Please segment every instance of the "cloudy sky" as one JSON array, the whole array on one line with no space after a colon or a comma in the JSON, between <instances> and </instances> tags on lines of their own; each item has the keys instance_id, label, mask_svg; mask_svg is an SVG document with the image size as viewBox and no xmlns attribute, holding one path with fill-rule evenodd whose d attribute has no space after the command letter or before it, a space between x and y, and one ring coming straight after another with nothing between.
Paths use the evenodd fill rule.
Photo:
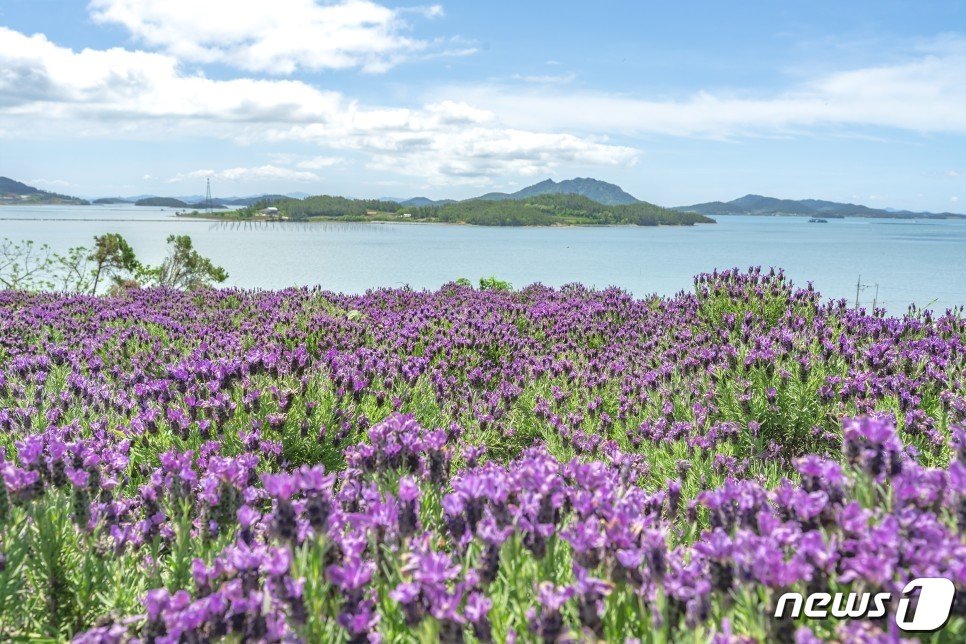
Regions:
<instances>
[{"instance_id":1,"label":"cloudy sky","mask_svg":"<svg viewBox=\"0 0 966 644\"><path fill-rule=\"evenodd\" d=\"M618 183L637 197L668 206L734 198L750 192L790 198L814 197L896 208L966 211L966 108L966 1L665 2L453 0L432 4L353 0L0 0L0 173L44 188L84 196L202 193L208 176L216 195L297 192L374 196L464 197L491 190L512 190L545 178L590 176Z\"/></svg>"}]
</instances>

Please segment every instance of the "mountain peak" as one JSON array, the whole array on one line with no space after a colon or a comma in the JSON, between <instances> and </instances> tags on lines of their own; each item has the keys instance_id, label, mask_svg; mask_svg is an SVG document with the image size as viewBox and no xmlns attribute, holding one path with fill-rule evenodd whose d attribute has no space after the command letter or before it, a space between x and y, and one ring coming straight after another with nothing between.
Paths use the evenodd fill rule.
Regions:
<instances>
[{"instance_id":1,"label":"mountain peak","mask_svg":"<svg viewBox=\"0 0 966 644\"><path fill-rule=\"evenodd\" d=\"M0 176L0 204L65 204L86 205L90 202L78 198L45 191L9 178Z\"/></svg>"},{"instance_id":2,"label":"mountain peak","mask_svg":"<svg viewBox=\"0 0 966 644\"><path fill-rule=\"evenodd\" d=\"M486 200L516 200L546 194L574 194L586 197L592 200L605 205L617 205L639 203L637 199L618 186L598 179L579 177L557 182L549 178L513 193L489 193L478 198Z\"/></svg>"},{"instance_id":3,"label":"mountain peak","mask_svg":"<svg viewBox=\"0 0 966 644\"><path fill-rule=\"evenodd\" d=\"M558 185L552 178L548 178L529 187L530 188L547 188L552 187Z\"/></svg>"},{"instance_id":4,"label":"mountain peak","mask_svg":"<svg viewBox=\"0 0 966 644\"><path fill-rule=\"evenodd\" d=\"M0 176L0 194L26 195L37 194L43 191L18 181L6 177Z\"/></svg>"}]
</instances>

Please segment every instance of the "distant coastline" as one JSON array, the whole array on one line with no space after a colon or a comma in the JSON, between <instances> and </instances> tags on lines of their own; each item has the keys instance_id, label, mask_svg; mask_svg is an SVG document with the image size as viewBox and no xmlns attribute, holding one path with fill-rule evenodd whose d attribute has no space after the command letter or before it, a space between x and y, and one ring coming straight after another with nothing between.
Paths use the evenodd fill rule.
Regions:
<instances>
[{"instance_id":1,"label":"distant coastline","mask_svg":"<svg viewBox=\"0 0 966 644\"><path fill-rule=\"evenodd\" d=\"M302 198L282 198L264 199L244 208L225 213L206 212L205 216L237 221L393 221L464 224L486 226L546 226L591 225L686 226L715 223L713 219L697 213L681 212L636 199L615 185L593 179L577 179L567 182L545 181L515 193L489 193L476 198L459 201L418 198L400 201L388 199L353 199L329 194ZM197 203L192 211L201 214Z\"/></svg>"},{"instance_id":2,"label":"distant coastline","mask_svg":"<svg viewBox=\"0 0 966 644\"><path fill-rule=\"evenodd\" d=\"M0 177L0 205L129 205L141 207L164 207L191 212L179 216L225 221L268 221L273 220L365 222L438 223L495 226L605 226L613 225L668 226L715 223L713 217L746 216L801 217L835 220L849 217L890 220L925 220L966 219L966 214L947 212L919 212L813 199L790 200L751 194L727 202L715 201L684 206L664 207L638 199L617 185L592 178L578 178L560 181L548 179L511 193L492 192L468 199L431 199L426 197L361 199L330 195L288 194L269 194L215 198L197 195L176 197L148 195L103 197L90 200L44 191L6 177Z\"/></svg>"},{"instance_id":3,"label":"distant coastline","mask_svg":"<svg viewBox=\"0 0 966 644\"><path fill-rule=\"evenodd\" d=\"M731 216L738 215L761 216L790 216L817 217L827 219L841 219L847 217L886 219L922 219L926 220L959 219L966 219L966 214L946 212L938 213L876 208L855 204L813 199L789 200L750 194L728 202L717 201L684 206L673 207L675 211L695 212L708 216Z\"/></svg>"},{"instance_id":4,"label":"distant coastline","mask_svg":"<svg viewBox=\"0 0 966 644\"><path fill-rule=\"evenodd\" d=\"M180 220L204 221L222 223L262 223L301 224L354 223L378 225L392 224L405 225L428 225L494 227L550 228L597 227L638 227L642 226L665 227L691 226L691 223L663 223L649 224L615 223L571 222L564 221L535 224L486 224L463 221L448 221L432 219L418 219L406 218L388 213L366 217L350 216L345 217L335 216L326 216L295 220L287 219L231 216L238 211L208 213L194 211L190 212L179 212L174 215ZM697 224L713 224L718 223L713 219L707 218Z\"/></svg>"}]
</instances>

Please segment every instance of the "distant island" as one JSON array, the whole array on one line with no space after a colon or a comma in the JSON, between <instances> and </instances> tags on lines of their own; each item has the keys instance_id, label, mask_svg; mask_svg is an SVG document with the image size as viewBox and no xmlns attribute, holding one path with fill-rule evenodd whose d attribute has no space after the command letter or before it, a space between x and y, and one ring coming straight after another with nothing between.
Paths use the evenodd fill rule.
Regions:
<instances>
[{"instance_id":1,"label":"distant island","mask_svg":"<svg viewBox=\"0 0 966 644\"><path fill-rule=\"evenodd\" d=\"M134 206L168 207L173 208L198 210L213 209L225 209L227 206L215 200L208 202L189 203L180 199L169 197L149 197L136 200Z\"/></svg>"},{"instance_id":2,"label":"distant island","mask_svg":"<svg viewBox=\"0 0 966 644\"><path fill-rule=\"evenodd\" d=\"M695 213L682 213L642 201L620 204L604 204L579 194L554 192L525 197L495 200L484 197L437 206L410 207L408 211L414 219L450 223L509 226L592 225L633 225L646 226L669 225L691 225L705 223L714 223L714 219Z\"/></svg>"},{"instance_id":3,"label":"distant island","mask_svg":"<svg viewBox=\"0 0 966 644\"><path fill-rule=\"evenodd\" d=\"M713 217L737 215L774 216L799 216L822 219L853 217L892 219L966 219L964 214L945 212L938 213L876 208L863 205L814 199L790 200L751 194L726 202L716 201L667 208L637 199L617 185L596 179L580 177L561 181L547 179L512 193L492 192L465 200L433 199L425 197L365 199L296 193L222 197L208 201L201 195L170 197L151 195L103 197L92 200L95 205L129 205L178 209L185 216L240 220L245 219L370 221L409 221L514 226L584 225L688 225L713 222ZM86 199L48 192L5 177L0 177L0 205L22 204L90 205Z\"/></svg>"},{"instance_id":4,"label":"distant island","mask_svg":"<svg viewBox=\"0 0 966 644\"><path fill-rule=\"evenodd\" d=\"M147 198L139 199L133 205L138 206L163 207L182 208L187 208L188 204L185 202L175 198L167 197L149 197Z\"/></svg>"},{"instance_id":5,"label":"distant island","mask_svg":"<svg viewBox=\"0 0 966 644\"><path fill-rule=\"evenodd\" d=\"M248 207L214 216L220 219L244 220L339 221L405 221L500 226L625 225L651 226L714 223L714 219L695 213L680 212L638 200L614 185L592 179L577 179L558 183L548 180L511 194L492 193L461 201L444 200L438 201L420 198L403 201L359 199L325 195L296 199L265 200ZM604 203L586 195L592 195L609 203Z\"/></svg>"},{"instance_id":6,"label":"distant island","mask_svg":"<svg viewBox=\"0 0 966 644\"><path fill-rule=\"evenodd\" d=\"M207 203L204 196L172 197L164 197L152 195L102 197L91 200L45 191L7 177L0 176L0 205L132 205L204 210L208 208L219 209L250 206L256 203L309 196L304 193L293 193L289 195L273 194L265 194L242 197L234 197L215 199Z\"/></svg>"},{"instance_id":7,"label":"distant island","mask_svg":"<svg viewBox=\"0 0 966 644\"><path fill-rule=\"evenodd\" d=\"M617 185L592 178L577 178L558 182L548 179L522 189L513 193L490 192L475 199L490 201L510 201L548 194L573 194L583 196L603 205L624 205L641 202ZM434 200L424 197L415 197L406 199L383 198L382 201L392 201L404 206L440 206L457 202L457 200L449 199Z\"/></svg>"},{"instance_id":8,"label":"distant island","mask_svg":"<svg viewBox=\"0 0 966 644\"><path fill-rule=\"evenodd\" d=\"M642 202L623 190L617 185L591 178L576 178L558 182L548 179L513 193L501 193L495 192L482 195L479 199L492 201L513 200L518 200L546 194L573 194L582 196L604 205L628 205Z\"/></svg>"},{"instance_id":9,"label":"distant island","mask_svg":"<svg viewBox=\"0 0 966 644\"><path fill-rule=\"evenodd\" d=\"M964 219L966 215L948 212L936 213L872 208L868 206L812 199L796 200L780 199L750 194L728 202L718 201L675 207L674 210L685 212L694 212L708 216L749 215L770 216L802 216L828 218L860 217L871 218L900 219Z\"/></svg>"},{"instance_id":10,"label":"distant island","mask_svg":"<svg viewBox=\"0 0 966 644\"><path fill-rule=\"evenodd\" d=\"M417 197L403 200L387 199L381 199L385 201L397 201L400 205L407 206L425 206L442 205L455 202L457 200L449 199L434 200L424 197Z\"/></svg>"},{"instance_id":11,"label":"distant island","mask_svg":"<svg viewBox=\"0 0 966 644\"><path fill-rule=\"evenodd\" d=\"M96 205L110 205L127 204L147 206L156 205L162 200L166 201L166 207L208 208L204 196L197 195L193 196L161 197L154 195L141 195L129 197L107 197L94 199L92 203ZM235 206L249 206L255 203L267 200L277 200L308 196L301 193L287 195L265 194L243 197L233 197L213 199L209 206L213 208L225 208Z\"/></svg>"},{"instance_id":12,"label":"distant island","mask_svg":"<svg viewBox=\"0 0 966 644\"><path fill-rule=\"evenodd\" d=\"M44 191L6 177L0 177L0 205L90 205L89 201L75 197Z\"/></svg>"}]
</instances>

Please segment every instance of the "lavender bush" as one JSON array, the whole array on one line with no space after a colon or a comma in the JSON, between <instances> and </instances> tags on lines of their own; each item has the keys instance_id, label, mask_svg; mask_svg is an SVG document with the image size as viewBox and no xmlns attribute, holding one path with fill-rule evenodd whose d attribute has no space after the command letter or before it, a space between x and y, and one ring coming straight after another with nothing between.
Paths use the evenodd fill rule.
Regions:
<instances>
[{"instance_id":1,"label":"lavender bush","mask_svg":"<svg viewBox=\"0 0 966 644\"><path fill-rule=\"evenodd\" d=\"M891 616L875 620L776 620L769 616L785 591L899 592L913 577L940 576L966 588L966 396L964 392L966 325L961 311L911 311L902 317L855 310L790 283L780 272L753 269L698 275L693 294L638 300L619 290L532 286L519 291L477 290L454 282L433 293L389 289L348 296L316 290L134 290L114 299L0 291L0 638L74 638L79 642L329 641L648 641L897 641L902 637ZM943 632L924 636L953 642L966 637L961 603Z\"/></svg>"}]
</instances>

